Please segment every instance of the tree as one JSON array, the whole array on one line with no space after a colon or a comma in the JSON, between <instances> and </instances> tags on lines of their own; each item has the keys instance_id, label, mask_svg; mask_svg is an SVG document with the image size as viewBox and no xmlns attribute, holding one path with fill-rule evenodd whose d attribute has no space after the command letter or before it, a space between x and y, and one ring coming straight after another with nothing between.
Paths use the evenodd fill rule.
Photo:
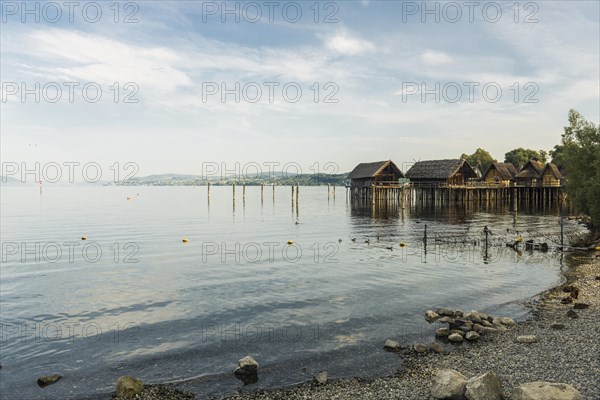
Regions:
<instances>
[{"instance_id":1,"label":"tree","mask_svg":"<svg viewBox=\"0 0 600 400\"><path fill-rule=\"evenodd\" d=\"M581 114L572 108L569 112L569 126L563 128L565 132L562 136L562 157L568 177L567 190L571 201L577 210L590 216L597 231L600 229L600 128L592 123L585 120Z\"/></svg>"},{"instance_id":2,"label":"tree","mask_svg":"<svg viewBox=\"0 0 600 400\"><path fill-rule=\"evenodd\" d=\"M484 172L492 163L498 161L493 158L489 152L479 147L474 153L470 155L464 154L461 155L461 159L467 160L471 166L476 167L478 163L480 163Z\"/></svg>"},{"instance_id":3,"label":"tree","mask_svg":"<svg viewBox=\"0 0 600 400\"><path fill-rule=\"evenodd\" d=\"M518 169L522 168L529 160L536 158L542 163L546 163L548 154L546 151L542 150L538 151L530 149L518 148L519 149L514 149L509 152L505 154L505 163L511 163Z\"/></svg>"},{"instance_id":4,"label":"tree","mask_svg":"<svg viewBox=\"0 0 600 400\"><path fill-rule=\"evenodd\" d=\"M550 151L550 155L552 158L552 163L556 165L561 171L565 169L564 154L564 150L565 146L560 144L555 146L553 150Z\"/></svg>"}]
</instances>

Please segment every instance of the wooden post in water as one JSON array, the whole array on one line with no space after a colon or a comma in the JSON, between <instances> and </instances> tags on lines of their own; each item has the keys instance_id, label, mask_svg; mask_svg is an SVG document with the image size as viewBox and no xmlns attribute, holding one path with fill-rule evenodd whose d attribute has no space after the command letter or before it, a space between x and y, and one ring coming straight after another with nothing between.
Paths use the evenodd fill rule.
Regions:
<instances>
[{"instance_id":1,"label":"wooden post in water","mask_svg":"<svg viewBox=\"0 0 600 400\"><path fill-rule=\"evenodd\" d=\"M333 185L333 199L335 202L335 191L336 187L334 183Z\"/></svg>"},{"instance_id":2,"label":"wooden post in water","mask_svg":"<svg viewBox=\"0 0 600 400\"><path fill-rule=\"evenodd\" d=\"M331 186L329 182L327 185L327 186L328 202L330 199L330 186Z\"/></svg>"},{"instance_id":3,"label":"wooden post in water","mask_svg":"<svg viewBox=\"0 0 600 400\"><path fill-rule=\"evenodd\" d=\"M272 198L274 204L275 201L275 185L273 182L272 187Z\"/></svg>"},{"instance_id":4,"label":"wooden post in water","mask_svg":"<svg viewBox=\"0 0 600 400\"><path fill-rule=\"evenodd\" d=\"M261 183L261 205L263 204L264 198L264 185L265 184Z\"/></svg>"},{"instance_id":5,"label":"wooden post in water","mask_svg":"<svg viewBox=\"0 0 600 400\"><path fill-rule=\"evenodd\" d=\"M296 189L296 209L298 209L299 197L299 184L297 184Z\"/></svg>"},{"instance_id":6,"label":"wooden post in water","mask_svg":"<svg viewBox=\"0 0 600 400\"><path fill-rule=\"evenodd\" d=\"M211 185L209 181L207 184L207 198L209 204L210 202L210 189Z\"/></svg>"}]
</instances>

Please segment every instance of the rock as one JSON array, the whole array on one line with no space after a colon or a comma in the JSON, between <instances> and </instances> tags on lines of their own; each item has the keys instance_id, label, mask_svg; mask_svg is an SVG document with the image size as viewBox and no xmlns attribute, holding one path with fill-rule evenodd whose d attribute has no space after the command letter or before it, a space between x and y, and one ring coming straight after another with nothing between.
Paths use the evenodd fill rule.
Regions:
<instances>
[{"instance_id":1,"label":"rock","mask_svg":"<svg viewBox=\"0 0 600 400\"><path fill-rule=\"evenodd\" d=\"M142 381L136 378L129 376L122 376L118 378L116 386L116 397L119 399L130 399L137 398L142 392L144 388Z\"/></svg>"},{"instance_id":2,"label":"rock","mask_svg":"<svg viewBox=\"0 0 600 400\"><path fill-rule=\"evenodd\" d=\"M433 382L431 389L431 394L434 399L463 400L465 395L467 382L467 378L456 370L439 370L435 376Z\"/></svg>"},{"instance_id":3,"label":"rock","mask_svg":"<svg viewBox=\"0 0 600 400\"><path fill-rule=\"evenodd\" d=\"M449 336L450 332L449 328L440 328L435 331L435 333L436 337L440 337L440 338Z\"/></svg>"},{"instance_id":4,"label":"rock","mask_svg":"<svg viewBox=\"0 0 600 400\"><path fill-rule=\"evenodd\" d=\"M479 324L474 324L473 329L475 331L481 334L488 333L496 333L498 332L497 329L490 327L486 327Z\"/></svg>"},{"instance_id":5,"label":"rock","mask_svg":"<svg viewBox=\"0 0 600 400\"><path fill-rule=\"evenodd\" d=\"M51 375L45 376L38 378L37 383L39 387L43 388L55 383L59 381L62 377L60 374L55 374Z\"/></svg>"},{"instance_id":6,"label":"rock","mask_svg":"<svg viewBox=\"0 0 600 400\"><path fill-rule=\"evenodd\" d=\"M435 312L431 310L427 310L425 313L425 318L427 322L433 322L436 320L440 318L440 315Z\"/></svg>"},{"instance_id":7,"label":"rock","mask_svg":"<svg viewBox=\"0 0 600 400\"><path fill-rule=\"evenodd\" d=\"M587 303L575 303L573 306L574 309L579 310L586 309L590 307L591 306Z\"/></svg>"},{"instance_id":8,"label":"rock","mask_svg":"<svg viewBox=\"0 0 600 400\"><path fill-rule=\"evenodd\" d=\"M493 324L492 327L493 328L497 330L499 332L505 332L509 329L504 325L500 324Z\"/></svg>"},{"instance_id":9,"label":"rock","mask_svg":"<svg viewBox=\"0 0 600 400\"><path fill-rule=\"evenodd\" d=\"M454 311L448 308L440 308L436 310L436 313L442 316L450 316L450 317L454 316Z\"/></svg>"},{"instance_id":10,"label":"rock","mask_svg":"<svg viewBox=\"0 0 600 400\"><path fill-rule=\"evenodd\" d=\"M560 383L553 383L540 381L523 384L514 389L511 395L513 400L545 400L549 399L556 400L583 400L581 393L571 385Z\"/></svg>"},{"instance_id":11,"label":"rock","mask_svg":"<svg viewBox=\"0 0 600 400\"><path fill-rule=\"evenodd\" d=\"M494 372L489 372L480 376L469 379L467 383L465 395L468 400L500 400L503 398L501 381Z\"/></svg>"},{"instance_id":12,"label":"rock","mask_svg":"<svg viewBox=\"0 0 600 400\"><path fill-rule=\"evenodd\" d=\"M450 335L453 334L457 334L463 336L465 335L465 332L461 330L450 330Z\"/></svg>"},{"instance_id":13,"label":"rock","mask_svg":"<svg viewBox=\"0 0 600 400\"><path fill-rule=\"evenodd\" d=\"M439 320L440 323L448 323L450 324L454 322L454 319L451 318L447 316L444 317Z\"/></svg>"},{"instance_id":14,"label":"rock","mask_svg":"<svg viewBox=\"0 0 600 400\"><path fill-rule=\"evenodd\" d=\"M475 324L481 324L482 320L479 316L476 315L472 312L465 314L464 317L469 320Z\"/></svg>"},{"instance_id":15,"label":"rock","mask_svg":"<svg viewBox=\"0 0 600 400\"><path fill-rule=\"evenodd\" d=\"M537 341L537 337L534 335L523 335L517 337L516 340L519 343L524 343L529 344L538 342Z\"/></svg>"},{"instance_id":16,"label":"rock","mask_svg":"<svg viewBox=\"0 0 600 400\"><path fill-rule=\"evenodd\" d=\"M328 374L326 371L322 371L318 373L313 377L313 382L318 385L324 385L328 383Z\"/></svg>"},{"instance_id":17,"label":"rock","mask_svg":"<svg viewBox=\"0 0 600 400\"><path fill-rule=\"evenodd\" d=\"M571 297L570 296L568 297L562 298L561 301L562 304L569 304L573 302L571 301L573 301Z\"/></svg>"},{"instance_id":18,"label":"rock","mask_svg":"<svg viewBox=\"0 0 600 400\"><path fill-rule=\"evenodd\" d=\"M472 332L468 332L465 336L466 339L470 341L474 341L479 339L480 337L480 336L477 332L471 331Z\"/></svg>"},{"instance_id":19,"label":"rock","mask_svg":"<svg viewBox=\"0 0 600 400\"><path fill-rule=\"evenodd\" d=\"M578 288L574 288L570 293L570 297L574 298L572 299L577 299L579 296L579 290Z\"/></svg>"},{"instance_id":20,"label":"rock","mask_svg":"<svg viewBox=\"0 0 600 400\"><path fill-rule=\"evenodd\" d=\"M463 311L459 310L455 310L453 314L454 317L463 317L464 314Z\"/></svg>"},{"instance_id":21,"label":"rock","mask_svg":"<svg viewBox=\"0 0 600 400\"><path fill-rule=\"evenodd\" d=\"M493 324L486 320L482 320L482 321L481 325L485 327L493 327Z\"/></svg>"},{"instance_id":22,"label":"rock","mask_svg":"<svg viewBox=\"0 0 600 400\"><path fill-rule=\"evenodd\" d=\"M481 312L475 311L471 311L471 312L482 320L488 320L490 317L486 314Z\"/></svg>"},{"instance_id":23,"label":"rock","mask_svg":"<svg viewBox=\"0 0 600 400\"><path fill-rule=\"evenodd\" d=\"M414 345L414 348L415 352L420 353L425 353L428 349L429 348L425 345L421 343L418 343Z\"/></svg>"},{"instance_id":24,"label":"rock","mask_svg":"<svg viewBox=\"0 0 600 400\"><path fill-rule=\"evenodd\" d=\"M575 286L571 285L564 285L562 289L563 292L571 292L577 289Z\"/></svg>"},{"instance_id":25,"label":"rock","mask_svg":"<svg viewBox=\"0 0 600 400\"><path fill-rule=\"evenodd\" d=\"M466 334L467 333L471 331L472 330L471 328L466 326L461 326L459 330L464 333Z\"/></svg>"},{"instance_id":26,"label":"rock","mask_svg":"<svg viewBox=\"0 0 600 400\"><path fill-rule=\"evenodd\" d=\"M516 326L516 322L511 318L507 317L499 317L501 318L497 318L500 322L502 325L511 326Z\"/></svg>"},{"instance_id":27,"label":"rock","mask_svg":"<svg viewBox=\"0 0 600 400\"><path fill-rule=\"evenodd\" d=\"M250 384L258 382L258 370L259 366L257 362L250 356L246 356L238 361L238 366L234 372L235 376L239 379L245 384Z\"/></svg>"},{"instance_id":28,"label":"rock","mask_svg":"<svg viewBox=\"0 0 600 400\"><path fill-rule=\"evenodd\" d=\"M401 344L398 342L394 340L386 340L384 347L385 350L393 351L400 350L401 348Z\"/></svg>"},{"instance_id":29,"label":"rock","mask_svg":"<svg viewBox=\"0 0 600 400\"><path fill-rule=\"evenodd\" d=\"M429 344L429 349L434 352L439 354L443 354L445 351L444 347L438 343L437 342L433 342Z\"/></svg>"},{"instance_id":30,"label":"rock","mask_svg":"<svg viewBox=\"0 0 600 400\"><path fill-rule=\"evenodd\" d=\"M564 324L560 323L555 323L551 325L551 328L557 330L561 330L566 328L566 326Z\"/></svg>"},{"instance_id":31,"label":"rock","mask_svg":"<svg viewBox=\"0 0 600 400\"><path fill-rule=\"evenodd\" d=\"M462 335L461 335L457 333L453 333L448 336L448 340L452 342L461 342L464 340Z\"/></svg>"},{"instance_id":32,"label":"rock","mask_svg":"<svg viewBox=\"0 0 600 400\"><path fill-rule=\"evenodd\" d=\"M562 298L561 301L562 304L569 304L573 302L573 300L570 296L568 297Z\"/></svg>"},{"instance_id":33,"label":"rock","mask_svg":"<svg viewBox=\"0 0 600 400\"><path fill-rule=\"evenodd\" d=\"M573 319L575 319L579 318L579 315L573 310L568 310L566 314L569 317Z\"/></svg>"}]
</instances>

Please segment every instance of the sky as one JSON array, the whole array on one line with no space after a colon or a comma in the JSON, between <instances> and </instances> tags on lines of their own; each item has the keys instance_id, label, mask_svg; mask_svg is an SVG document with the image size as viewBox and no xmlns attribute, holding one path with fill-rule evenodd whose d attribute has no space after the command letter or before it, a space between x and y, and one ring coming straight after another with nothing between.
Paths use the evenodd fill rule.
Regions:
<instances>
[{"instance_id":1,"label":"sky","mask_svg":"<svg viewBox=\"0 0 600 400\"><path fill-rule=\"evenodd\" d=\"M519 147L549 150L559 142L571 107L596 124L600 119L600 1L477 2L370 1L224 2L181 1L83 2L1 2L1 74L2 87L0 155L2 162L28 166L38 163L98 163L107 175L112 164L135 163L138 176L166 173L201 174L209 163L227 170L254 163L260 165L299 165L304 173L334 165L329 172L346 172L360 162L393 159L401 168L417 160L455 158L483 147L501 161L507 151Z\"/></svg>"}]
</instances>

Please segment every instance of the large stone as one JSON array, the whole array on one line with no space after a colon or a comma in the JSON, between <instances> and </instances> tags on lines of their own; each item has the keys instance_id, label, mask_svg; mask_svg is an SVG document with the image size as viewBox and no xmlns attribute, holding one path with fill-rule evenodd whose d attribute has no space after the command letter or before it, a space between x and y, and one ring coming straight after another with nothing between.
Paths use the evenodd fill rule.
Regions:
<instances>
[{"instance_id":1,"label":"large stone","mask_svg":"<svg viewBox=\"0 0 600 400\"><path fill-rule=\"evenodd\" d=\"M435 331L436 336L440 338L449 336L450 332L449 328L440 328Z\"/></svg>"},{"instance_id":2,"label":"large stone","mask_svg":"<svg viewBox=\"0 0 600 400\"><path fill-rule=\"evenodd\" d=\"M519 343L523 343L527 344L536 343L537 341L537 337L534 335L523 335L517 337L516 340Z\"/></svg>"},{"instance_id":3,"label":"large stone","mask_svg":"<svg viewBox=\"0 0 600 400\"><path fill-rule=\"evenodd\" d=\"M386 340L385 344L384 345L384 349L390 351L396 351L401 349L401 344L398 342L394 340Z\"/></svg>"},{"instance_id":4,"label":"large stone","mask_svg":"<svg viewBox=\"0 0 600 400\"><path fill-rule=\"evenodd\" d=\"M324 385L328 383L328 374L326 371L322 371L318 373L313 377L313 382L318 385Z\"/></svg>"},{"instance_id":5,"label":"large stone","mask_svg":"<svg viewBox=\"0 0 600 400\"><path fill-rule=\"evenodd\" d=\"M429 348L425 345L421 343L418 343L414 345L414 350L418 353L425 353L428 349Z\"/></svg>"},{"instance_id":6,"label":"large stone","mask_svg":"<svg viewBox=\"0 0 600 400\"><path fill-rule=\"evenodd\" d=\"M238 361L238 366L234 372L235 376L239 379L245 384L250 384L258 382L258 370L259 366L257 362L250 356L246 356Z\"/></svg>"},{"instance_id":7,"label":"large stone","mask_svg":"<svg viewBox=\"0 0 600 400\"><path fill-rule=\"evenodd\" d=\"M457 333L451 333L453 334L449 335L448 340L452 342L461 342L464 340L462 335L461 335Z\"/></svg>"},{"instance_id":8,"label":"large stone","mask_svg":"<svg viewBox=\"0 0 600 400\"><path fill-rule=\"evenodd\" d=\"M498 332L497 329L490 327L486 327L479 324L474 324L473 329L475 331L481 334L488 333L494 333Z\"/></svg>"},{"instance_id":9,"label":"large stone","mask_svg":"<svg viewBox=\"0 0 600 400\"><path fill-rule=\"evenodd\" d=\"M516 324L516 323L512 318L506 317L499 317L501 318L497 318L500 322L502 325L511 326L515 326Z\"/></svg>"},{"instance_id":10,"label":"large stone","mask_svg":"<svg viewBox=\"0 0 600 400\"><path fill-rule=\"evenodd\" d=\"M439 370L435 376L433 382L431 389L431 394L434 399L457 400L464 400L467 382L467 378L456 370Z\"/></svg>"},{"instance_id":11,"label":"large stone","mask_svg":"<svg viewBox=\"0 0 600 400\"><path fill-rule=\"evenodd\" d=\"M481 318L472 312L470 312L466 314L465 313L464 317L472 322L476 324L481 324L482 320Z\"/></svg>"},{"instance_id":12,"label":"large stone","mask_svg":"<svg viewBox=\"0 0 600 400\"><path fill-rule=\"evenodd\" d=\"M472 332L468 332L465 336L466 339L470 341L475 341L479 339L480 337L480 336L477 332L471 331Z\"/></svg>"},{"instance_id":13,"label":"large stone","mask_svg":"<svg viewBox=\"0 0 600 400\"><path fill-rule=\"evenodd\" d=\"M427 310L425 313L425 318L427 322L433 322L439 318L440 318L440 315L435 312L431 310Z\"/></svg>"},{"instance_id":14,"label":"large stone","mask_svg":"<svg viewBox=\"0 0 600 400\"><path fill-rule=\"evenodd\" d=\"M501 381L493 372L489 372L480 376L469 379L467 383L465 395L468 400L500 400L503 398Z\"/></svg>"},{"instance_id":15,"label":"large stone","mask_svg":"<svg viewBox=\"0 0 600 400\"><path fill-rule=\"evenodd\" d=\"M591 306L587 303L575 303L573 307L575 309L580 310L589 308Z\"/></svg>"},{"instance_id":16,"label":"large stone","mask_svg":"<svg viewBox=\"0 0 600 400\"><path fill-rule=\"evenodd\" d=\"M37 382L39 387L43 388L55 383L59 381L62 377L60 374L55 374L51 375L45 376L38 378Z\"/></svg>"},{"instance_id":17,"label":"large stone","mask_svg":"<svg viewBox=\"0 0 600 400\"><path fill-rule=\"evenodd\" d=\"M130 376L122 376L118 378L116 386L116 395L118 399L133 399L137 397L143 392L144 386L141 380Z\"/></svg>"},{"instance_id":18,"label":"large stone","mask_svg":"<svg viewBox=\"0 0 600 400\"><path fill-rule=\"evenodd\" d=\"M440 344L436 342L433 342L429 344L429 348L430 350L439 354L443 354L445 352L444 347Z\"/></svg>"},{"instance_id":19,"label":"large stone","mask_svg":"<svg viewBox=\"0 0 600 400\"><path fill-rule=\"evenodd\" d=\"M514 389L511 395L513 400L582 400L583 398L579 391L570 385L561 383L554 383L539 381L527 383L521 385Z\"/></svg>"},{"instance_id":20,"label":"large stone","mask_svg":"<svg viewBox=\"0 0 600 400\"><path fill-rule=\"evenodd\" d=\"M436 310L436 313L442 316L450 316L450 317L454 316L454 311L448 308L440 308Z\"/></svg>"}]
</instances>

